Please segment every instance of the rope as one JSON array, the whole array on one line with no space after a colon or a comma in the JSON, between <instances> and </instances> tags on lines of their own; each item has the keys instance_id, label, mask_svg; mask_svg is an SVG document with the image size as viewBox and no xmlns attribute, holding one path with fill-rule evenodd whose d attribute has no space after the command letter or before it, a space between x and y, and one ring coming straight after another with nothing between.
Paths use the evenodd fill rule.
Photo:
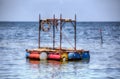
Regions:
<instances>
[{"instance_id":1,"label":"rope","mask_svg":"<svg viewBox=\"0 0 120 79\"><path fill-rule=\"evenodd\" d=\"M41 28L44 32L48 32L50 30L51 26L50 22L45 21L47 20L42 20L41 24ZM49 27L45 27L44 24L47 24L48 26Z\"/></svg>"},{"instance_id":2,"label":"rope","mask_svg":"<svg viewBox=\"0 0 120 79\"><path fill-rule=\"evenodd\" d=\"M64 33L62 33L64 36L66 40L71 46L73 49L74 47L71 43L67 37Z\"/></svg>"},{"instance_id":3,"label":"rope","mask_svg":"<svg viewBox=\"0 0 120 79\"><path fill-rule=\"evenodd\" d=\"M40 24L42 25L42 30L46 32L48 32L48 33L52 40L53 40L53 37L51 33L47 31L51 30L50 29L50 23L48 23L48 28L46 28L45 29L44 24L46 21L44 21ZM74 47L69 40L66 35L62 32L62 33L66 40L73 49ZM58 32L60 30L58 27ZM60 46L58 44L55 45ZM63 31L64 31L64 30L63 29ZM55 42L56 42L56 41L55 40Z\"/></svg>"},{"instance_id":4,"label":"rope","mask_svg":"<svg viewBox=\"0 0 120 79\"><path fill-rule=\"evenodd\" d=\"M49 31L48 33L52 40L53 40L53 37L51 33ZM58 46L59 46L56 42L55 40L55 44Z\"/></svg>"},{"instance_id":5,"label":"rope","mask_svg":"<svg viewBox=\"0 0 120 79\"><path fill-rule=\"evenodd\" d=\"M63 33L64 36L66 40L70 45L73 49L74 47L69 40L65 34ZM48 33L52 40L53 40L53 37L51 33L49 31ZM58 46L59 46L57 42L56 44ZM59 30L59 29L58 28L58 30ZM56 41L55 40L55 42L56 42Z\"/></svg>"}]
</instances>

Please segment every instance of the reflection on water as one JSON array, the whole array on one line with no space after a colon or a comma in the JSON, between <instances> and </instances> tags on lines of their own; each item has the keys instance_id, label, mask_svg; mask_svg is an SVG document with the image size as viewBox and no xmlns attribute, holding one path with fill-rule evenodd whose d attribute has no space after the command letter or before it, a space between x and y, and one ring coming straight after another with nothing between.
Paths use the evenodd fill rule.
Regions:
<instances>
[{"instance_id":1,"label":"reflection on water","mask_svg":"<svg viewBox=\"0 0 120 79\"><path fill-rule=\"evenodd\" d=\"M26 59L26 62L30 64L30 65L34 65L34 64L38 65L42 64L53 65L54 66L67 64L71 62L81 63L84 64L88 64L90 60L89 59L85 60L79 60L75 61L77 60L73 61L66 61L62 62L64 61L51 60L38 60L30 59Z\"/></svg>"},{"instance_id":2,"label":"reflection on water","mask_svg":"<svg viewBox=\"0 0 120 79\"><path fill-rule=\"evenodd\" d=\"M41 79L45 78L48 79L46 78L53 79L62 79L66 78L64 79L68 78L72 79L76 77L77 79L77 74L79 77L79 74L83 67L83 69L88 66L89 60L79 61L69 61L69 62L67 61L63 62L52 60L48 60L44 61L36 60L27 59L26 61L29 65L30 69L34 70L32 71L37 71L38 76L40 79L43 78Z\"/></svg>"}]
</instances>

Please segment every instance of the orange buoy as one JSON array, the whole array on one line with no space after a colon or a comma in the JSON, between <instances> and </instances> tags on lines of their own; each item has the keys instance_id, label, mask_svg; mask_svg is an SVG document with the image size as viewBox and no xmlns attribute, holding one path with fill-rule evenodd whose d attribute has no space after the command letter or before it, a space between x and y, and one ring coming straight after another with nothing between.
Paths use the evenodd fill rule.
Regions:
<instances>
[{"instance_id":1,"label":"orange buoy","mask_svg":"<svg viewBox=\"0 0 120 79\"><path fill-rule=\"evenodd\" d=\"M32 53L29 55L29 58L34 59L40 59L40 54Z\"/></svg>"},{"instance_id":2,"label":"orange buoy","mask_svg":"<svg viewBox=\"0 0 120 79\"><path fill-rule=\"evenodd\" d=\"M48 55L48 59L51 59L60 60L61 57L59 53L51 53Z\"/></svg>"}]
</instances>

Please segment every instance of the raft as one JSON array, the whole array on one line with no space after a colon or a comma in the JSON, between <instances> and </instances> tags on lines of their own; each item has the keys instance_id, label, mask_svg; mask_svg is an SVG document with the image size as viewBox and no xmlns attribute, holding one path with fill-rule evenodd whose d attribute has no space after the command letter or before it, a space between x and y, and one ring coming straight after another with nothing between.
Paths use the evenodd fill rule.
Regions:
<instances>
[{"instance_id":1,"label":"raft","mask_svg":"<svg viewBox=\"0 0 120 79\"><path fill-rule=\"evenodd\" d=\"M58 49L57 48L53 50L52 48L41 48L37 49L31 49L33 50L26 49L26 58L32 59L43 60L55 60L62 61L75 60L90 59L90 56L89 51L80 50L76 50L74 53L74 50L68 49L64 50L66 49L62 49L62 51L58 51L60 50Z\"/></svg>"},{"instance_id":2,"label":"raft","mask_svg":"<svg viewBox=\"0 0 120 79\"><path fill-rule=\"evenodd\" d=\"M39 28L38 37L38 48L36 49L26 49L26 55L25 53L26 58L32 59L43 60L55 60L62 61L77 60L83 60L90 59L90 55L88 50L81 49L77 49L76 40L76 16L75 14L75 18L74 20L70 19L63 19L61 14L60 17L61 18L55 18L55 16L54 14L52 19L50 19L42 20L40 17L41 17L39 14L39 27L38 30ZM53 46L51 47L41 47L41 31L44 32L48 32L48 34L50 30L51 31L50 29L52 29L53 34L52 36ZM71 24L74 28L74 46L72 46L71 41L70 43L69 39L66 38L67 36L65 34L64 32L63 34L62 27L66 25L64 24L69 22L70 24L71 22ZM62 36L64 35L66 39L69 44L69 46L70 44L72 48L63 48L62 45ZM57 34L55 34L57 30L58 32L59 30L60 38L58 49L55 45L56 45L55 38ZM47 26L47 27L45 26L46 24Z\"/></svg>"}]
</instances>

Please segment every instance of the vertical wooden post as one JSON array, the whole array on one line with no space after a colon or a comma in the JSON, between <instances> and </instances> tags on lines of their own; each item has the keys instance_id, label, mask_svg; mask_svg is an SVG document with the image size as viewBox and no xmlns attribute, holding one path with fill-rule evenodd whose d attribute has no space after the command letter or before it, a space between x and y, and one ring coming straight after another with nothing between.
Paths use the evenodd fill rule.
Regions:
<instances>
[{"instance_id":1,"label":"vertical wooden post","mask_svg":"<svg viewBox=\"0 0 120 79\"><path fill-rule=\"evenodd\" d=\"M103 38L102 33L102 29L100 29L100 33L101 45L103 44Z\"/></svg>"},{"instance_id":2,"label":"vertical wooden post","mask_svg":"<svg viewBox=\"0 0 120 79\"><path fill-rule=\"evenodd\" d=\"M38 40L38 48L40 48L40 37L41 25L41 15L39 13L39 29Z\"/></svg>"},{"instance_id":3,"label":"vertical wooden post","mask_svg":"<svg viewBox=\"0 0 120 79\"><path fill-rule=\"evenodd\" d=\"M60 51L62 47L62 14L60 14Z\"/></svg>"},{"instance_id":4,"label":"vertical wooden post","mask_svg":"<svg viewBox=\"0 0 120 79\"><path fill-rule=\"evenodd\" d=\"M55 13L53 16L53 50L55 47Z\"/></svg>"},{"instance_id":5,"label":"vertical wooden post","mask_svg":"<svg viewBox=\"0 0 120 79\"><path fill-rule=\"evenodd\" d=\"M75 13L75 17L74 26L74 47L75 45L74 49L76 52L76 15Z\"/></svg>"}]
</instances>

